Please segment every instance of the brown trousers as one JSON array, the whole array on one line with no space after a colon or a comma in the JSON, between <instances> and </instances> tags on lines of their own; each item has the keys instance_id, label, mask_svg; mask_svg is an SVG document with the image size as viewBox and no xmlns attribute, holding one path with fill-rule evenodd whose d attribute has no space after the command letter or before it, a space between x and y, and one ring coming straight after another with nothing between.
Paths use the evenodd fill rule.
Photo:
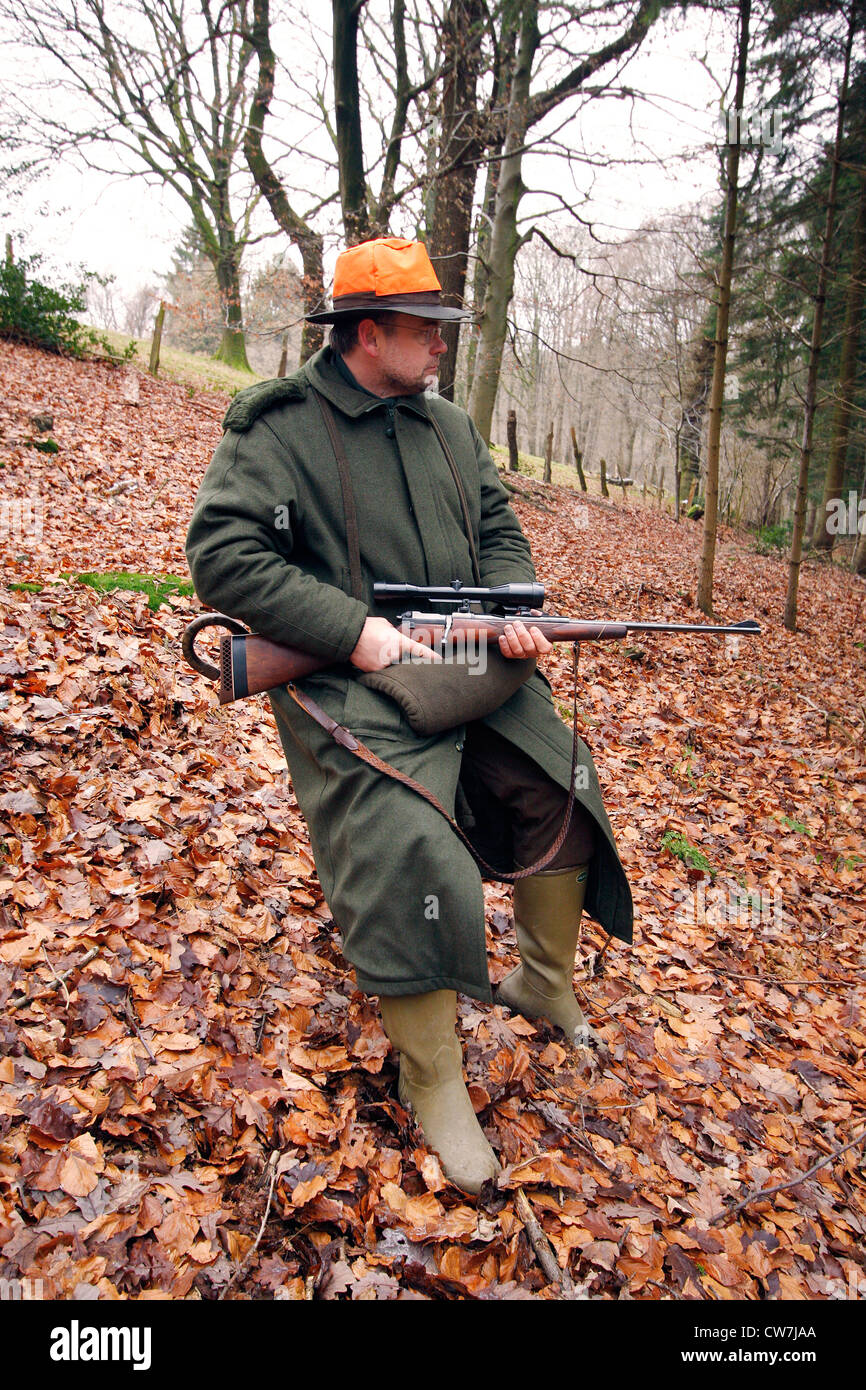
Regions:
<instances>
[{"instance_id":1,"label":"brown trousers","mask_svg":"<svg viewBox=\"0 0 866 1390\"><path fill-rule=\"evenodd\" d=\"M561 829L567 805L567 793L542 771L531 758L482 722L468 725L463 758L463 772L490 795L505 812L510 823L514 867L527 867L541 858L550 847ZM588 862L594 854L596 828L592 817L575 800L568 832L561 848L545 870L570 868Z\"/></svg>"}]
</instances>

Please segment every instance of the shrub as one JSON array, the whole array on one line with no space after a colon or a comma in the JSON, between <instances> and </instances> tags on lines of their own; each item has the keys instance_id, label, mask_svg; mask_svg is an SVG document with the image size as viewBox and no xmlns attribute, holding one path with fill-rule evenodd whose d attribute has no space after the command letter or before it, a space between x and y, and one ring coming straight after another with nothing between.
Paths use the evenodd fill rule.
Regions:
<instances>
[{"instance_id":1,"label":"shrub","mask_svg":"<svg viewBox=\"0 0 866 1390\"><path fill-rule=\"evenodd\" d=\"M782 522L761 527L757 536L756 547L759 553L767 555L776 550L787 550L790 544L793 523L790 519Z\"/></svg>"},{"instance_id":2,"label":"shrub","mask_svg":"<svg viewBox=\"0 0 866 1390\"><path fill-rule=\"evenodd\" d=\"M0 336L68 356L83 358L99 347L110 360L116 363L127 361L135 350L134 344L123 353L118 353L105 338L79 323L74 315L84 311L87 280L94 277L87 271L81 284L64 284L56 288L42 282L32 274L39 266L41 258L36 256L16 262L6 261L0 265Z\"/></svg>"}]
</instances>

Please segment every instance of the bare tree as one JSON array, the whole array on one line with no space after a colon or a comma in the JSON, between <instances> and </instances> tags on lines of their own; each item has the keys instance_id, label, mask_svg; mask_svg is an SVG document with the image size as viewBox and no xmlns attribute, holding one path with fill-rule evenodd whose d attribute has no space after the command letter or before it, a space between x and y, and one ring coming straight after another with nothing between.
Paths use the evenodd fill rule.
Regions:
<instances>
[{"instance_id":1,"label":"bare tree","mask_svg":"<svg viewBox=\"0 0 866 1390\"><path fill-rule=\"evenodd\" d=\"M53 157L76 150L91 167L109 173L143 173L168 186L184 201L218 281L222 313L222 337L216 356L232 365L247 368L240 298L240 271L243 249L254 239L250 222L259 193L239 180L239 153L247 125L248 71L252 50L246 34L249 0L191 0L186 4L153 0L130 0L124 5L101 0L0 0L0 14L12 39L37 55L33 71L46 75L45 54L53 61L45 98L35 77L28 96L32 139ZM59 85L85 99L79 122L58 114L60 104L51 98Z\"/></svg>"},{"instance_id":2,"label":"bare tree","mask_svg":"<svg viewBox=\"0 0 866 1390\"><path fill-rule=\"evenodd\" d=\"M518 4L505 5L516 32L516 49L510 77L508 100L498 154L499 166L493 210L481 331L474 366L470 411L482 436L489 440L504 343L507 335L507 314L513 291L515 258L522 242L533 232L518 232L518 208L525 189L522 178L522 163L529 131L561 103L581 92L594 75L639 46L667 0L639 0L637 6L622 7L614 3L602 6L603 31L608 30L616 14L625 14L623 30L613 39L603 43L539 93L532 91L532 79L542 40L539 22L540 0L519 0ZM579 6L564 6L576 37L587 16Z\"/></svg>"}]
</instances>

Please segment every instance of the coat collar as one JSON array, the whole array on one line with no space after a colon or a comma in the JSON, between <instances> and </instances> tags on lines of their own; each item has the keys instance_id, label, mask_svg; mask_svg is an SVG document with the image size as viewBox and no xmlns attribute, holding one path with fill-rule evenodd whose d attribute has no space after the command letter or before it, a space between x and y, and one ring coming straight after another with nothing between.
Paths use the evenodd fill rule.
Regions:
<instances>
[{"instance_id":1,"label":"coat collar","mask_svg":"<svg viewBox=\"0 0 866 1390\"><path fill-rule=\"evenodd\" d=\"M303 369L310 384L343 413L353 419L373 411L386 408L387 403L384 399L372 396L367 392L352 386L338 370L330 348L325 346L310 358ZM409 410L427 421L429 414L425 394L419 394L397 398L393 403L399 410Z\"/></svg>"}]
</instances>

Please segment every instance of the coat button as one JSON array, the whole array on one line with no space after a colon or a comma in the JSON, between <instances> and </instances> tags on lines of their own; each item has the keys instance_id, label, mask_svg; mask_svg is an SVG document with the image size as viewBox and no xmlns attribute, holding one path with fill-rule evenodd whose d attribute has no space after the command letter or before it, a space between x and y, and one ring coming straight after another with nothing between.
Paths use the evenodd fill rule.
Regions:
<instances>
[{"instance_id":1,"label":"coat button","mask_svg":"<svg viewBox=\"0 0 866 1390\"><path fill-rule=\"evenodd\" d=\"M456 747L457 751L463 751L464 743L461 741L456 743L455 747Z\"/></svg>"}]
</instances>

